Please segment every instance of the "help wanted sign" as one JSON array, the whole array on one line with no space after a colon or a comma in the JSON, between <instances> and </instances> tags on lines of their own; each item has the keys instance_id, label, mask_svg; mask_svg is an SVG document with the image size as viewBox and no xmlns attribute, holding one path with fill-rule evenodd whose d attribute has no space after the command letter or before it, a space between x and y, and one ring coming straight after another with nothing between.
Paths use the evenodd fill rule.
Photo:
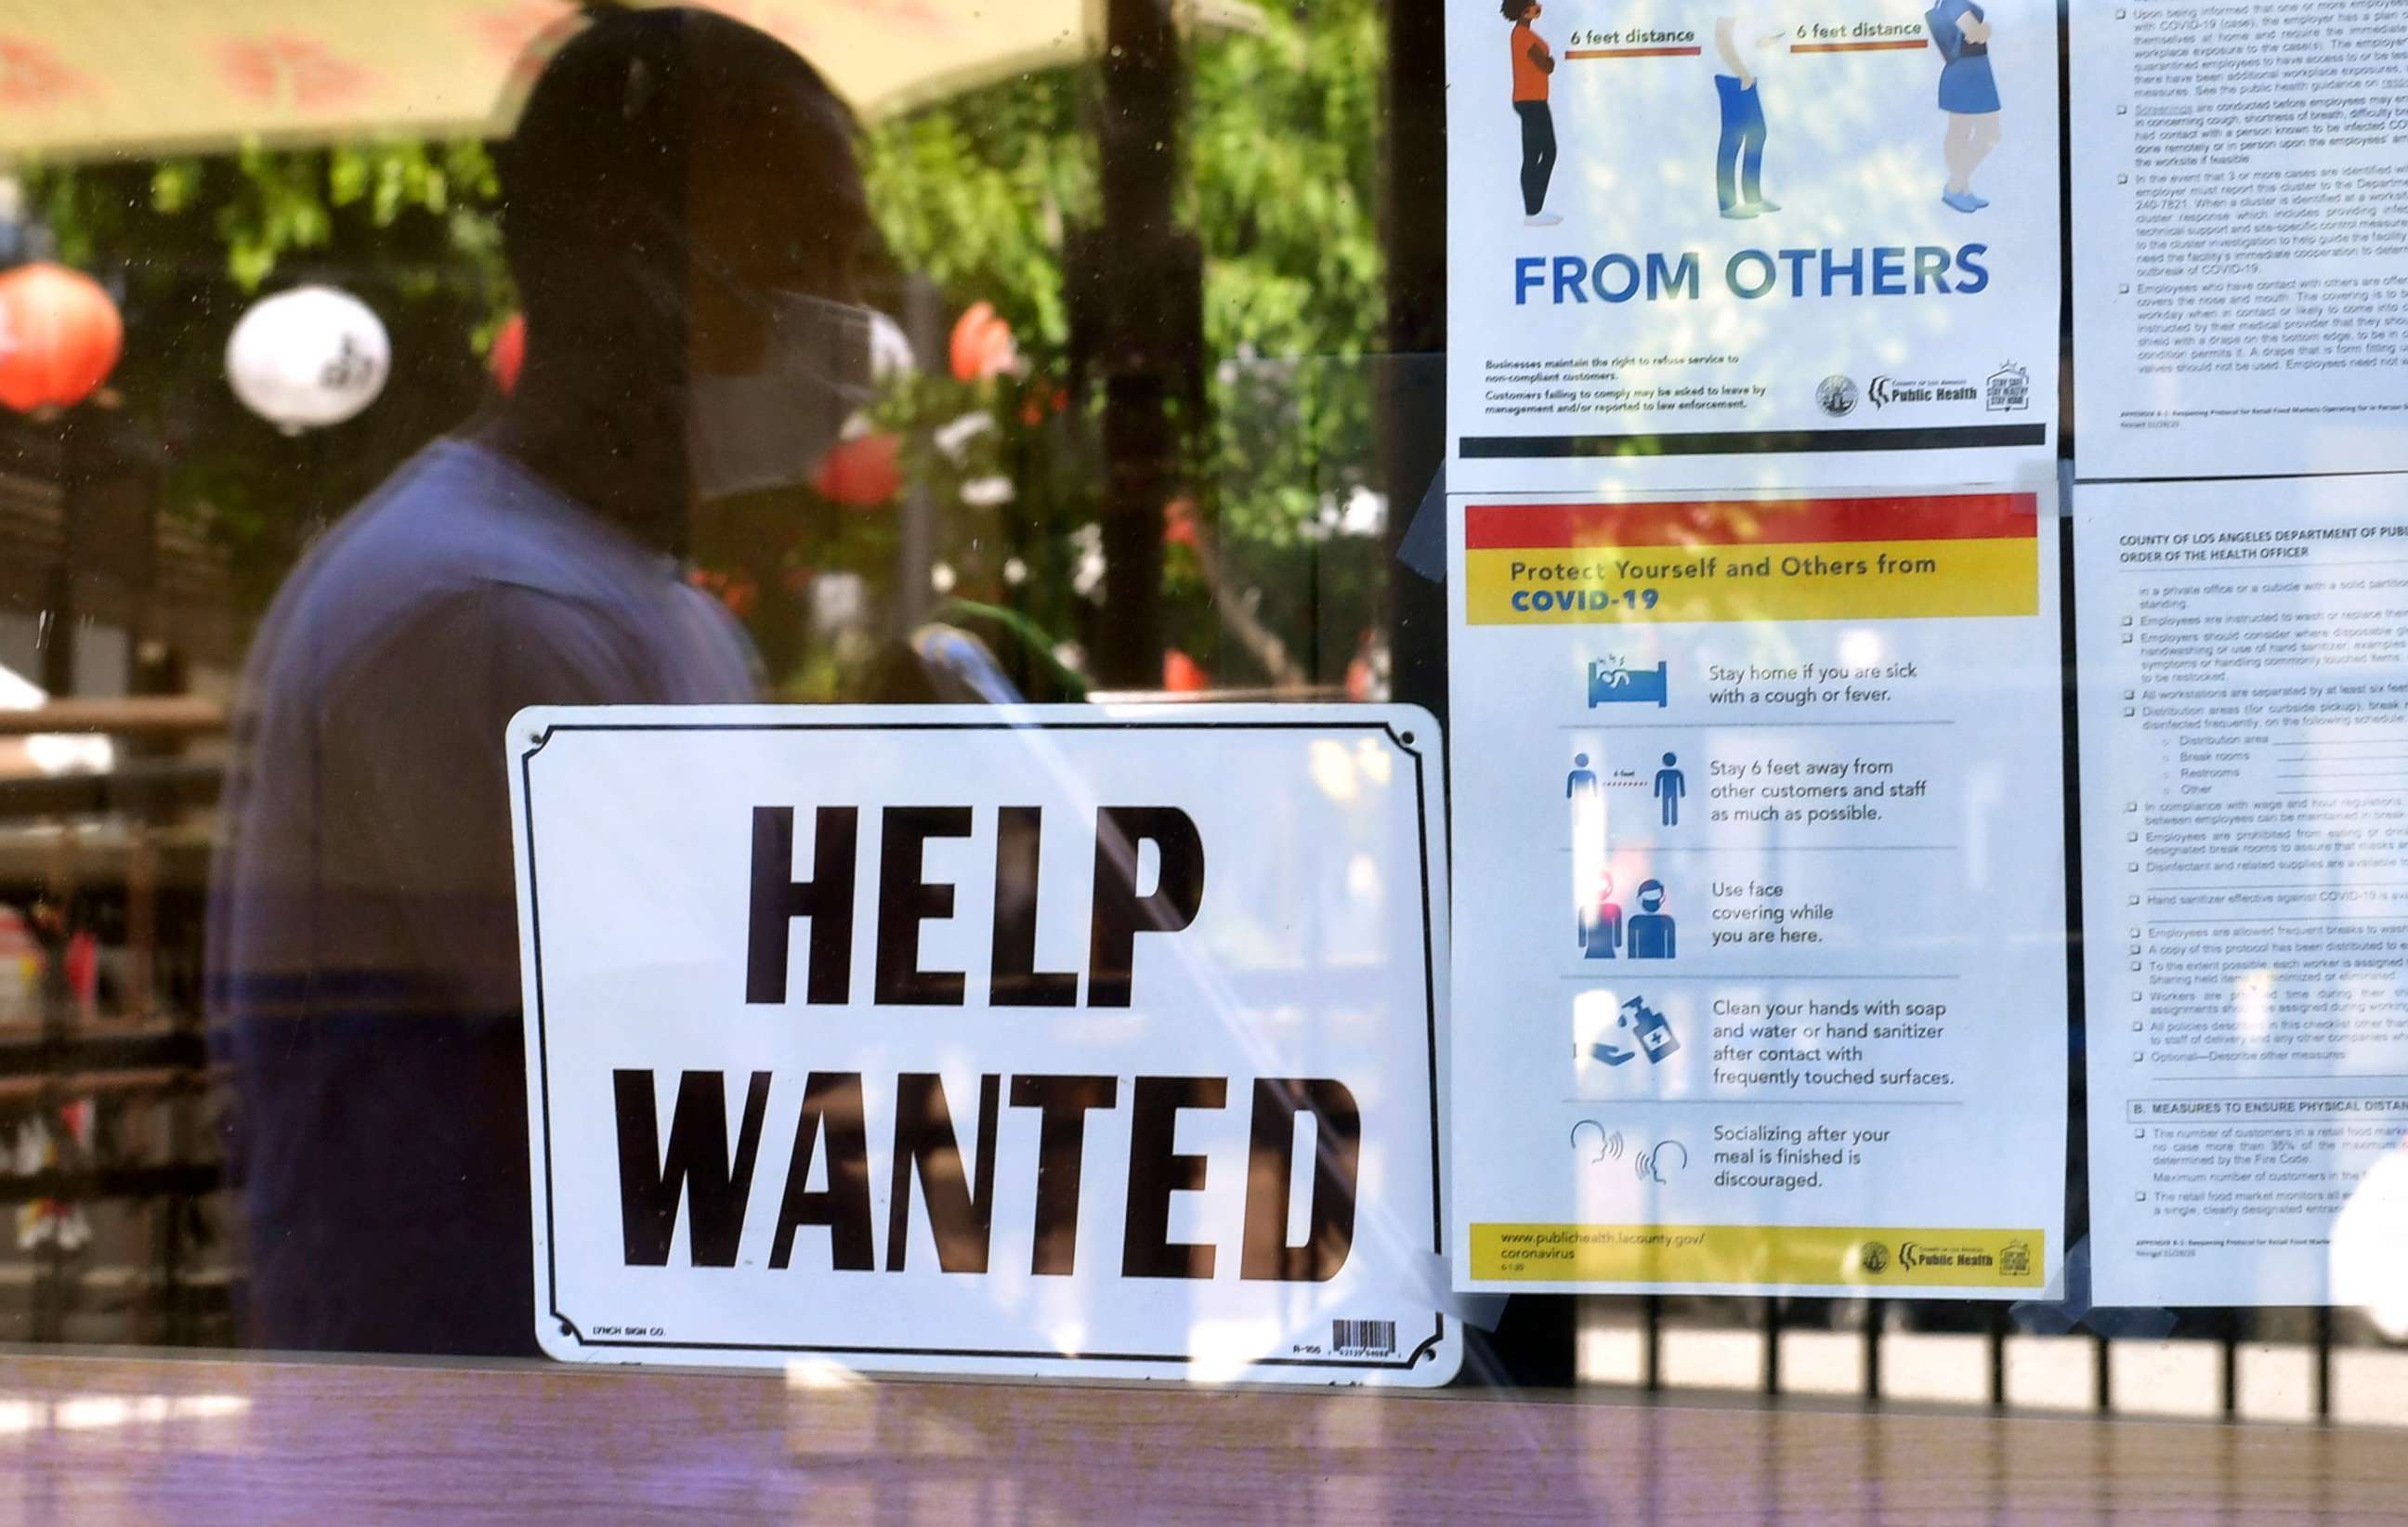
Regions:
<instances>
[{"instance_id":1,"label":"help wanted sign","mask_svg":"<svg viewBox=\"0 0 2408 1527\"><path fill-rule=\"evenodd\" d=\"M1444 1313L1437 1091L1445 950L1442 785L1438 726L1410 706L535 708L509 727L526 1023L538 1339L552 1356L575 1362L773 1364L820 1360L869 1370L1434 1386L1459 1366L1459 1324Z\"/></svg>"}]
</instances>

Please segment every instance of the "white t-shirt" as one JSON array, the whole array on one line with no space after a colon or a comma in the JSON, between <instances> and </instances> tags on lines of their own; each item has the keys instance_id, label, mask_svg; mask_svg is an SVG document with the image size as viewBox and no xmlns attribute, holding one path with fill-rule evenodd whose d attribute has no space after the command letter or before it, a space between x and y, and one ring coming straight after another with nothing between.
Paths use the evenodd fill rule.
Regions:
<instances>
[{"instance_id":1,"label":"white t-shirt","mask_svg":"<svg viewBox=\"0 0 2408 1527\"><path fill-rule=\"evenodd\" d=\"M1733 49L1750 78L1761 77L1769 64L1786 53L1789 28L1776 17L1762 12L1730 16ZM1709 35L1702 55L1712 73L1719 77L1731 74L1716 40L1724 16L1716 15L1714 28Z\"/></svg>"}]
</instances>

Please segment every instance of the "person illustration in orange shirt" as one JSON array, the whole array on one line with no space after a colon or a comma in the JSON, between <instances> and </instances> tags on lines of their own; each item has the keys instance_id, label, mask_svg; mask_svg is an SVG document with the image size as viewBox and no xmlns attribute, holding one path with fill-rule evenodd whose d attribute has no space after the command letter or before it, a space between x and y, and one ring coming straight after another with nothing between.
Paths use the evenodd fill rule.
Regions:
<instances>
[{"instance_id":1,"label":"person illustration in orange shirt","mask_svg":"<svg viewBox=\"0 0 2408 1527\"><path fill-rule=\"evenodd\" d=\"M1561 222L1560 216L1543 211L1546 194L1557 156L1557 143L1548 93L1556 61L1548 44L1535 33L1532 23L1543 11L1537 0L1501 0L1502 18L1512 23L1510 37L1513 109L1520 120L1523 155L1520 178L1527 226L1552 226Z\"/></svg>"}]
</instances>

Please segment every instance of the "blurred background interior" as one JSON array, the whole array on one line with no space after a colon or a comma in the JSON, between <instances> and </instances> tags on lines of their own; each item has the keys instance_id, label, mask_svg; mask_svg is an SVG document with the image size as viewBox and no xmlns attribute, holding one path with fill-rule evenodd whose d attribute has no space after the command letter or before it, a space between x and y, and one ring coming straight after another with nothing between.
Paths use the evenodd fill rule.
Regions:
<instances>
[{"instance_id":1,"label":"blurred background interior","mask_svg":"<svg viewBox=\"0 0 2408 1527\"><path fill-rule=\"evenodd\" d=\"M568 0L263 0L0 6L0 1340L235 1347L241 1236L223 1176L201 1006L202 905L235 678L265 606L313 537L418 448L509 392L531 344L502 255L494 155L545 44L578 19ZM1444 210L1440 7L1352 0L731 0L718 7L810 57L857 112L878 235L867 293L881 311L878 391L806 487L729 506L694 526L689 576L751 634L776 697L791 701L968 699L960 637L1031 700L1121 693L1412 700L1443 713L1442 606L1405 542L1440 457ZM1516 1298L1465 1375L1472 1385L1711 1390L2023 1407L2408 1423L2408 1333L2353 1311L2150 1312L1874 1302Z\"/></svg>"}]
</instances>

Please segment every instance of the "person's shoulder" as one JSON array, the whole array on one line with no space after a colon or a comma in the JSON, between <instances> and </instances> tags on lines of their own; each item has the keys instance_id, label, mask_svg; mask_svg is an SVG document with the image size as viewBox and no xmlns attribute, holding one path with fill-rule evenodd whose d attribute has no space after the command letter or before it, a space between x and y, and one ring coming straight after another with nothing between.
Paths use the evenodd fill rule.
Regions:
<instances>
[{"instance_id":1,"label":"person's shoulder","mask_svg":"<svg viewBox=\"0 0 2408 1527\"><path fill-rule=\"evenodd\" d=\"M591 630L634 599L649 570L638 553L568 501L484 448L447 437L422 450L349 513L303 558L271 605L259 639L260 678L283 689L297 679L289 665L303 660L320 683L334 682L400 643L415 643L446 625Z\"/></svg>"},{"instance_id":2,"label":"person's shoulder","mask_svg":"<svg viewBox=\"0 0 2408 1527\"><path fill-rule=\"evenodd\" d=\"M448 437L425 448L343 521L294 578L321 598L365 599L374 607L398 596L415 603L494 585L549 594L563 600L605 606L622 604L658 586L665 562L523 467L484 445Z\"/></svg>"},{"instance_id":3,"label":"person's shoulder","mask_svg":"<svg viewBox=\"0 0 2408 1527\"><path fill-rule=\"evenodd\" d=\"M402 522L415 518L413 507L428 492L429 480L440 478L444 466L435 447L415 454L345 514L298 559L271 599L253 645L251 666L256 671L272 671L304 649L315 666L341 659L349 646L389 625L394 616L425 582L423 564L437 545L408 534Z\"/></svg>"},{"instance_id":4,"label":"person's shoulder","mask_svg":"<svg viewBox=\"0 0 2408 1527\"><path fill-rule=\"evenodd\" d=\"M397 554L415 574L439 582L496 580L571 595L592 592L597 578L615 581L651 571L648 558L631 541L531 471L484 444L447 437L427 447L385 488L362 507L358 550L364 560Z\"/></svg>"}]
</instances>

